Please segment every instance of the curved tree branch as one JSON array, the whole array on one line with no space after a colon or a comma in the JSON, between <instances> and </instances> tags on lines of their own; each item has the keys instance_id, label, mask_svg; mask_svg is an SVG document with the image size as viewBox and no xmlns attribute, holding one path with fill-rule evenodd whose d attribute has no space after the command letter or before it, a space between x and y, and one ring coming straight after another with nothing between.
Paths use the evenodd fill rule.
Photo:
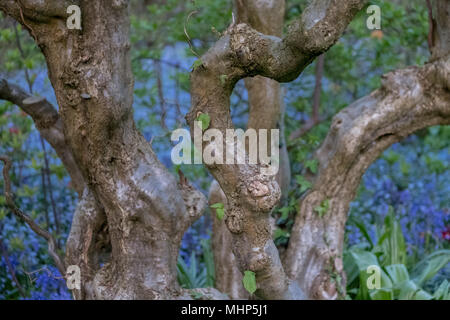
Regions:
<instances>
[{"instance_id":1,"label":"curved tree branch","mask_svg":"<svg viewBox=\"0 0 450 320\"><path fill-rule=\"evenodd\" d=\"M345 290L345 277L343 273L342 254L345 224L350 203L354 198L362 176L372 162L376 160L386 148L420 129L435 125L450 124L450 55L421 67L412 67L390 73L383 77L382 87L344 109L335 116L328 134L322 145L316 153L319 166L318 175L309 177L313 182L313 187L300 201L300 207L295 223L284 263L288 275L297 281L302 289L309 294L309 298L318 299L334 299ZM322 218L314 209L326 200L329 202L329 209Z\"/></svg>"},{"instance_id":2,"label":"curved tree branch","mask_svg":"<svg viewBox=\"0 0 450 320\"><path fill-rule=\"evenodd\" d=\"M196 118L201 114L206 114L211 118L210 128L219 129L225 138L227 129L233 128L229 108L229 98L236 82L242 78L260 75L282 82L295 79L312 60L333 45L338 39L348 24L367 1L357 1L315 0L306 10L289 28L287 35L282 39L261 34L245 24L231 25L224 36L201 59L201 65L191 73L191 95L192 109L186 117L191 128L192 136L195 136L194 127ZM233 236L233 251L238 261L241 270L250 270L255 272L258 285L257 295L263 298L276 299L302 299L304 295L295 282L291 282L285 273L272 238L268 214L280 199L280 189L273 176L264 175L261 165L206 165L220 185L226 196L229 209L227 213L226 223ZM227 145L220 146L224 151Z\"/></svg>"},{"instance_id":3,"label":"curved tree branch","mask_svg":"<svg viewBox=\"0 0 450 320\"><path fill-rule=\"evenodd\" d=\"M247 127L254 129L278 129L282 123L281 119L282 109L282 90L278 81L258 76L253 78L246 78L245 83L249 98L249 118ZM214 252L216 273L216 287L223 292L227 293L234 299L243 299L249 296L242 284L242 274L237 265L237 261L232 251L232 235L223 221L217 219L213 213L213 226L212 243ZM251 0L242 1L236 0L233 7L235 13L236 23L247 23L254 29L267 35L281 36L284 22L285 0L274 0L262 2ZM282 135L281 143L283 146L280 151L282 153L280 167L277 176L277 180L281 187L282 193L286 193L290 182L290 167L285 143ZM209 196L210 204L223 203L228 207L226 197L215 180L211 186ZM270 146L270 135L266 145Z\"/></svg>"}]
</instances>

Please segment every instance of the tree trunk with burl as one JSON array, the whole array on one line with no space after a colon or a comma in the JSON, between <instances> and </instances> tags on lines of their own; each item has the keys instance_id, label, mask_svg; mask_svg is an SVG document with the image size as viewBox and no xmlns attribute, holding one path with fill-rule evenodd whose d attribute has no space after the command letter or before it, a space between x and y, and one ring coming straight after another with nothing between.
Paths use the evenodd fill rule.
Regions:
<instances>
[{"instance_id":1,"label":"tree trunk with burl","mask_svg":"<svg viewBox=\"0 0 450 320\"><path fill-rule=\"evenodd\" d=\"M43 53L58 103L58 112L47 100L28 96L23 90L5 80L0 80L0 98L14 102L34 119L37 128L58 154L70 175L80 198L67 242L63 268L77 264L81 269L82 285L80 290L73 290L75 299L190 299L199 292L203 298L218 299L226 297L221 290L233 297L242 297L242 273L247 270L255 273L257 286L256 297L264 299L337 299L345 286L342 258L344 231L348 210L362 176L369 166L387 147L420 129L430 126L450 123L450 0L433 1L432 58L422 67L411 67L386 74L378 90L346 107L334 117L327 137L315 154L319 171L309 177L314 186L302 197L287 250L281 259L272 237L271 212L281 198L283 178L262 174L263 165L206 165L217 182L209 203L222 202L226 203L226 216L219 232L224 243L215 254L216 259L228 259L234 276L227 280L223 270L218 288L185 290L177 284L176 263L183 234L202 213L207 205L207 198L183 178L176 179L158 159L151 146L137 129L133 119L133 76L131 70L128 0L69 1L1 0L0 9L27 29ZM234 21L191 73L191 110L186 117L192 132L199 114L208 114L211 127L224 133L233 127L230 114L230 96L237 82L244 78L250 93L250 116L248 128L278 129L282 112L280 83L295 80L309 64L335 44L354 17L366 4L366 0L314 0L282 35L284 0L236 1ZM77 4L82 11L82 30L69 30L66 25L67 6ZM313 210L325 201L330 205L324 218Z\"/></svg>"}]
</instances>

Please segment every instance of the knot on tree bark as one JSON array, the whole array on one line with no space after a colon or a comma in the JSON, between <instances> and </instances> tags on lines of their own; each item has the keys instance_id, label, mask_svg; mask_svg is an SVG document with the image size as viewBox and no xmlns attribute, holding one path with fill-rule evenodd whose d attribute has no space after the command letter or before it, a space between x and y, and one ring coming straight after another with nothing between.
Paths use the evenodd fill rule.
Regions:
<instances>
[{"instance_id":1,"label":"knot on tree bark","mask_svg":"<svg viewBox=\"0 0 450 320\"><path fill-rule=\"evenodd\" d=\"M227 226L231 233L236 234L242 233L243 232L244 220L244 215L243 211L238 207L240 206L233 206L227 214L226 221Z\"/></svg>"},{"instance_id":2,"label":"knot on tree bark","mask_svg":"<svg viewBox=\"0 0 450 320\"><path fill-rule=\"evenodd\" d=\"M241 196L243 194L242 200L247 208L254 212L259 213L266 213L270 212L280 199L281 195L281 190L277 182L271 177L260 174L260 175L255 176L244 182L240 189Z\"/></svg>"},{"instance_id":3,"label":"knot on tree bark","mask_svg":"<svg viewBox=\"0 0 450 320\"><path fill-rule=\"evenodd\" d=\"M241 23L233 26L226 32L230 34L230 48L235 56L235 61L239 63L240 67L244 69L247 75L253 74L258 68L262 61L266 62L262 57L270 43L266 40L271 37L264 36L244 23Z\"/></svg>"}]
</instances>

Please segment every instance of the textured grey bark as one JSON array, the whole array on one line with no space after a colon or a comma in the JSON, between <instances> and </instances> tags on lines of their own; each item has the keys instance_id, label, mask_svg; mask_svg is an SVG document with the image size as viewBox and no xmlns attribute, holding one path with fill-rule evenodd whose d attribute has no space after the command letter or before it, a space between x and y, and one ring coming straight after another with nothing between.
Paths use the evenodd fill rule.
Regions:
<instances>
[{"instance_id":1,"label":"textured grey bark","mask_svg":"<svg viewBox=\"0 0 450 320\"><path fill-rule=\"evenodd\" d=\"M214 257L215 269L215 287L220 291L227 294L232 299L249 299L249 294L243 286L242 280L243 276L239 269L237 261L232 250L232 236L224 221L218 219L214 208L212 209L213 230L211 238L212 238L212 248ZM217 203L223 203L226 211L228 211L228 203L225 195L216 181L213 181L209 192L209 201L210 205Z\"/></svg>"},{"instance_id":2,"label":"textured grey bark","mask_svg":"<svg viewBox=\"0 0 450 320\"><path fill-rule=\"evenodd\" d=\"M190 299L193 292L200 293L207 299L226 298L215 289L181 290L176 280L176 262L183 233L201 214L206 204L206 198L182 178L178 182L158 160L150 145L135 128L132 109L133 87L129 49L128 1L121 0L75 1L83 12L83 31L68 30L65 24L67 1L5 0L0 3L0 9L17 20L29 31L44 54L59 106L59 118L48 108L52 125L60 121L63 135L86 188L75 213L71 233L67 243L66 264L78 264L82 270L82 290L74 292L76 299ZM231 245L239 270L250 270L256 273L258 298L279 299L334 299L343 283L333 283L333 274L342 274L342 250L344 229L348 208L363 173L385 148L418 129L437 124L449 124L450 115L449 18L450 0L432 3L436 6L432 62L420 68L413 67L391 73L385 77L382 88L351 105L335 116L327 138L316 154L319 164L319 174L310 178L314 183L313 189L302 198L288 250L283 264L272 240L270 214L280 197L280 188L275 178L262 174L260 165L208 165L209 169L223 190L221 198L227 207L225 224L231 235ZM361 0L317 0L312 2L299 19L293 22L284 38L265 35L242 23L232 24L222 37L201 59L202 64L191 73L192 108L187 118L192 131L198 114L205 113L211 117L210 127L223 132L232 127L229 106L229 98L236 82L247 77L264 76L280 82L292 81L318 56L330 48L339 38L349 23L366 2ZM322 220L312 209L326 199L330 201L330 209ZM239 289L229 287L229 294L238 296ZM40 103L36 110L47 105L41 100L31 100ZM38 127L40 120L30 112ZM100 261L106 264L100 268Z\"/></svg>"},{"instance_id":3,"label":"textured grey bark","mask_svg":"<svg viewBox=\"0 0 450 320\"><path fill-rule=\"evenodd\" d=\"M89 203L95 199L96 206L104 209L111 248L110 260L101 268L97 265L92 268L94 275L83 275L91 279L89 289L78 296L99 299L150 299L178 297L181 293L176 278L176 264L181 238L184 232L201 213L206 203L205 197L186 183L179 183L157 159L149 144L135 128L132 111L133 83L129 53L129 26L127 1L76 1L83 13L83 31L66 29L66 3L59 1L22 1L20 6L14 1L2 1L0 8L25 26L35 39L46 58L50 80L54 88L64 129L65 138L81 171L88 189ZM90 231L83 234L82 230L96 230L97 218L86 218L91 206L85 207L82 200L74 219L74 227L69 239L67 261L79 261L79 253L90 255Z\"/></svg>"},{"instance_id":4,"label":"textured grey bark","mask_svg":"<svg viewBox=\"0 0 450 320\"><path fill-rule=\"evenodd\" d=\"M316 154L319 165L318 175L309 177L313 182L313 187L300 201L300 207L295 223L284 263L289 276L297 281L310 299L335 299L345 293L345 276L343 269L342 256L345 226L349 205L355 195L362 176L372 162L376 160L385 149L416 131L429 126L450 124L450 37L448 31L450 27L450 1L434 1L435 30L439 35L434 34L434 44L431 62L422 67L411 67L389 73L383 77L381 88L345 108L335 116L326 139ZM314 208L328 198L330 207L323 219L319 217Z\"/></svg>"},{"instance_id":5,"label":"textured grey bark","mask_svg":"<svg viewBox=\"0 0 450 320\"><path fill-rule=\"evenodd\" d=\"M248 128L257 129L276 129L280 127L282 110L282 90L278 82L268 78L257 76L257 77L244 79L249 98L249 113ZM233 299L247 299L249 295L244 288L242 282L243 276L232 251L232 235L223 221L219 221L213 214L213 230L212 234L216 273L216 286L220 291L228 293ZM264 1L266 2L250 0L243 1L237 0L234 4L234 15L237 23L246 23L257 31L267 35L271 35L280 37L282 34L285 10L285 0ZM277 175L277 181L280 185L282 193L286 193L289 187L290 179L290 167L284 135L280 142L282 146L280 153L280 169ZM226 196L215 181L211 187L209 201L212 204L219 202L227 204ZM268 136L268 146L270 146L270 136Z\"/></svg>"},{"instance_id":6,"label":"textured grey bark","mask_svg":"<svg viewBox=\"0 0 450 320\"><path fill-rule=\"evenodd\" d=\"M245 77L261 75L279 81L289 81L295 79L310 62L336 42L348 24L363 5L365 1L314 1L301 17L291 25L287 34L283 39L261 34L245 24L231 25L225 34L201 59L202 65L195 69L191 75L191 92L192 108L187 118L193 134L196 117L203 113L208 114L211 119L210 128L219 129L226 137L226 130L233 128L229 108L229 98L236 82ZM255 272L258 285L257 297L274 299L300 299L305 297L295 281L291 281L285 272L272 239L270 223L270 212L280 198L280 188L274 178L263 174L259 165L207 165L226 196L228 205L226 224L233 237L233 252L238 261L240 270L250 270Z\"/></svg>"}]
</instances>

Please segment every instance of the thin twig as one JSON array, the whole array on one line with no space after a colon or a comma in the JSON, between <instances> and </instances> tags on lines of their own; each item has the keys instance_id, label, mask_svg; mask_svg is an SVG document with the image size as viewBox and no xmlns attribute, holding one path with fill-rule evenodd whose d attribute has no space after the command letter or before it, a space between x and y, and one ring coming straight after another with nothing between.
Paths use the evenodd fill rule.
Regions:
<instances>
[{"instance_id":1,"label":"thin twig","mask_svg":"<svg viewBox=\"0 0 450 320\"><path fill-rule=\"evenodd\" d=\"M323 54L318 57L316 65L315 74L315 87L313 97L313 107L312 118L316 123L319 119L319 112L321 99L322 85L322 81L324 70L324 59L325 55Z\"/></svg>"},{"instance_id":2,"label":"thin twig","mask_svg":"<svg viewBox=\"0 0 450 320\"><path fill-rule=\"evenodd\" d=\"M51 175L49 166L48 153L45 146L45 142L42 136L43 135L39 135L44 157L45 173L44 177L46 178L49 191L50 199L54 217L56 230L56 234L59 235L60 233L59 212L58 214L56 203L54 199L53 191L53 187L51 181ZM25 53L21 44L20 37L16 25L14 24L15 35L17 47L23 61L26 58ZM29 92L32 96L33 92L33 84L29 75L28 68L25 68L25 75L26 81L28 85ZM45 192L45 199L47 202L46 196ZM57 246L59 247L59 243L57 242ZM44 189L45 187L44 183L43 185Z\"/></svg>"},{"instance_id":3,"label":"thin twig","mask_svg":"<svg viewBox=\"0 0 450 320\"><path fill-rule=\"evenodd\" d=\"M428 37L428 42L429 50L431 53L433 46L434 48L434 41L433 37L434 29L434 23L432 9L432 5L430 0L426 0L426 2L428 10L429 30Z\"/></svg>"},{"instance_id":4,"label":"thin twig","mask_svg":"<svg viewBox=\"0 0 450 320\"><path fill-rule=\"evenodd\" d=\"M24 18L23 11L21 5L22 7L22 4L20 0L17 0L17 4L19 8L20 15L23 23L30 31L30 32L36 42L37 40L37 38L34 31L31 27L31 26L27 24Z\"/></svg>"},{"instance_id":5,"label":"thin twig","mask_svg":"<svg viewBox=\"0 0 450 320\"><path fill-rule=\"evenodd\" d=\"M189 19L195 14L199 12L197 10L193 10L195 11L190 12L186 19L184 26L184 31L185 35L186 35L190 50L193 54L199 58L201 57L195 52L193 45L191 41L191 39L187 31L187 25L189 21Z\"/></svg>"},{"instance_id":6,"label":"thin twig","mask_svg":"<svg viewBox=\"0 0 450 320\"><path fill-rule=\"evenodd\" d=\"M16 43L18 49L21 56L22 60L25 60L25 53L21 44L20 37L19 33L18 32L16 23L14 23L14 27ZM28 87L30 94L33 94L32 83L27 67L25 67L24 70L25 74L25 78L28 85Z\"/></svg>"},{"instance_id":7,"label":"thin twig","mask_svg":"<svg viewBox=\"0 0 450 320\"><path fill-rule=\"evenodd\" d=\"M154 62L156 77L157 84L158 96L160 102L161 114L161 118L160 120L161 126L164 130L168 130L168 128L166 124L166 117L167 113L166 106L166 102L164 97L163 84L161 65L159 62Z\"/></svg>"},{"instance_id":8,"label":"thin twig","mask_svg":"<svg viewBox=\"0 0 450 320\"><path fill-rule=\"evenodd\" d=\"M289 137L291 141L297 139L301 137L323 121L319 114L320 108L320 103L322 87L322 81L324 70L324 53L318 57L316 64L315 75L315 85L313 97L312 116L309 121L308 121L295 131L291 133L290 137Z\"/></svg>"},{"instance_id":9,"label":"thin twig","mask_svg":"<svg viewBox=\"0 0 450 320\"><path fill-rule=\"evenodd\" d=\"M4 192L6 200L6 204L17 217L28 225L35 233L43 238L47 241L48 245L48 250L50 255L53 259L57 268L64 277L65 273L65 267L63 262L61 258L56 251L56 242L53 236L47 231L43 229L30 217L19 209L16 205L14 201L13 196L11 189L11 181L9 176L9 172L12 166L12 162L10 158L6 156L2 155L0 159L4 164L3 170L4 186Z\"/></svg>"},{"instance_id":10,"label":"thin twig","mask_svg":"<svg viewBox=\"0 0 450 320\"><path fill-rule=\"evenodd\" d=\"M8 251L1 238L0 236L0 252L1 254L4 258L8 271L10 274L13 281L16 285L19 292L22 297L25 299L26 295L25 291L17 278L17 277L15 273L14 268L9 258Z\"/></svg>"},{"instance_id":11,"label":"thin twig","mask_svg":"<svg viewBox=\"0 0 450 320\"><path fill-rule=\"evenodd\" d=\"M60 231L59 212L57 209L57 206L54 198L53 191L53 185L52 187L50 168L48 157L48 153L46 149L45 142L42 136L40 134L40 139L42 150L43 148L44 161L44 165L46 176L46 185L47 183L52 209L54 218L55 226L55 230L57 235L60 235ZM57 244L59 248L58 241L57 243Z\"/></svg>"}]
</instances>

